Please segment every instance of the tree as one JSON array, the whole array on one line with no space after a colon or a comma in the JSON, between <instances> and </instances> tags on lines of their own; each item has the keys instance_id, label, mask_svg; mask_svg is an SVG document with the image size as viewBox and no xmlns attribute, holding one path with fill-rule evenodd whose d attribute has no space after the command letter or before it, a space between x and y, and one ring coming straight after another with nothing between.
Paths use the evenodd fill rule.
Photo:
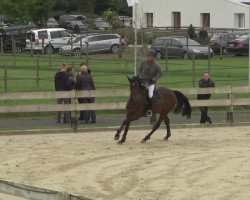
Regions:
<instances>
[{"instance_id":1,"label":"tree","mask_svg":"<svg viewBox=\"0 0 250 200\"><path fill-rule=\"evenodd\" d=\"M1 0L1 7L3 14L4 14L12 21L19 24L27 24L32 21L36 24L39 24L44 25L44 22L46 22L48 18L51 11L54 0L21 0L23 1L17 0Z\"/></svg>"},{"instance_id":2,"label":"tree","mask_svg":"<svg viewBox=\"0 0 250 200\"><path fill-rule=\"evenodd\" d=\"M34 6L29 8L33 10L30 10L31 21L32 20L37 26L44 27L46 25L47 21L51 14L52 6L54 2L54 0L35 0L34 5Z\"/></svg>"},{"instance_id":3,"label":"tree","mask_svg":"<svg viewBox=\"0 0 250 200\"><path fill-rule=\"evenodd\" d=\"M113 10L109 9L104 12L104 17L107 22L111 25L111 29L114 30L122 26L122 23L120 19L119 20L119 16L116 11L111 11Z\"/></svg>"},{"instance_id":4,"label":"tree","mask_svg":"<svg viewBox=\"0 0 250 200\"><path fill-rule=\"evenodd\" d=\"M126 0L111 0L111 6L112 10L114 10L121 15L126 15L131 16L132 14L132 8L130 7L128 7L127 2Z\"/></svg>"}]
</instances>

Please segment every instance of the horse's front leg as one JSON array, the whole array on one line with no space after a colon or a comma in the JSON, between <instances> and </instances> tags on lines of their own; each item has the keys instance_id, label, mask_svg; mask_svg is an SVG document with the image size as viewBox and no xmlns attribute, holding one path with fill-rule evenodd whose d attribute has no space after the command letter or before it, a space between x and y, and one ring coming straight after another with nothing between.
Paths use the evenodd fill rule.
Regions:
<instances>
[{"instance_id":1,"label":"horse's front leg","mask_svg":"<svg viewBox=\"0 0 250 200\"><path fill-rule=\"evenodd\" d=\"M127 120L124 120L121 126L117 131L117 132L114 137L115 140L119 140L120 136L120 134L124 128L125 124L126 126Z\"/></svg>"},{"instance_id":2,"label":"horse's front leg","mask_svg":"<svg viewBox=\"0 0 250 200\"><path fill-rule=\"evenodd\" d=\"M144 139L143 138L141 142L144 143L148 140L149 140L151 136L159 127L161 123L164 118L161 114L157 122L154 126L151 132L147 135L146 135Z\"/></svg>"},{"instance_id":3,"label":"horse's front leg","mask_svg":"<svg viewBox=\"0 0 250 200\"><path fill-rule=\"evenodd\" d=\"M166 118L164 120L166 126L167 132L166 138L165 136L164 139L166 142L171 136L170 124L168 116L166 116Z\"/></svg>"},{"instance_id":4,"label":"horse's front leg","mask_svg":"<svg viewBox=\"0 0 250 200\"><path fill-rule=\"evenodd\" d=\"M126 140L127 133L129 129L129 127L131 122L129 121L127 121L123 135L121 140L117 142L119 143L117 144L121 144L125 142Z\"/></svg>"}]
</instances>

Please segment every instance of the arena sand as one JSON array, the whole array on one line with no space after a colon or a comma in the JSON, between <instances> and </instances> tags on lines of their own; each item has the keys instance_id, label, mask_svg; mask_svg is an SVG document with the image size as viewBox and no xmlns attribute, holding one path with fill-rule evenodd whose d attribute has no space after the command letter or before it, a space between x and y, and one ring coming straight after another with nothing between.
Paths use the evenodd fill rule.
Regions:
<instances>
[{"instance_id":1,"label":"arena sand","mask_svg":"<svg viewBox=\"0 0 250 200\"><path fill-rule=\"evenodd\" d=\"M166 131L162 129L156 132L146 144L140 144L141 140L148 131L129 131L126 143L118 146L113 139L115 132L94 132L59 134L48 134L0 136L0 178L6 180L24 184L86 196L93 199L114 200L219 200L245 200L250 199L250 127L241 127L207 128L195 128L173 129L170 141L166 142L162 140Z\"/></svg>"}]
</instances>

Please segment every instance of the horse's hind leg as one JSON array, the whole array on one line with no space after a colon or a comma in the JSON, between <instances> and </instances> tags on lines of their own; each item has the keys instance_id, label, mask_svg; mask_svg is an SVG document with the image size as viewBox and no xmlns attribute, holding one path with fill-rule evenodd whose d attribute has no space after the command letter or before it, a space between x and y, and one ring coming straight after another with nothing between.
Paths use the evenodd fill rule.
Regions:
<instances>
[{"instance_id":1,"label":"horse's hind leg","mask_svg":"<svg viewBox=\"0 0 250 200\"><path fill-rule=\"evenodd\" d=\"M171 136L170 125L168 116L167 115L164 119L165 125L166 125L167 133L166 137L164 137L164 140L167 141L170 137Z\"/></svg>"},{"instance_id":2,"label":"horse's hind leg","mask_svg":"<svg viewBox=\"0 0 250 200\"><path fill-rule=\"evenodd\" d=\"M117 132L114 137L115 140L119 140L120 136L120 134L124 128L125 124L126 126L127 120L124 120L121 126L117 131Z\"/></svg>"},{"instance_id":3,"label":"horse's hind leg","mask_svg":"<svg viewBox=\"0 0 250 200\"><path fill-rule=\"evenodd\" d=\"M151 135L158 129L161 123L164 118L163 115L160 115L160 116L158 120L154 126L151 132L147 135L145 137L141 142L143 143L150 139Z\"/></svg>"},{"instance_id":4,"label":"horse's hind leg","mask_svg":"<svg viewBox=\"0 0 250 200\"><path fill-rule=\"evenodd\" d=\"M125 121L127 122L125 128L122 138L119 142L118 140L118 144L121 144L125 142L126 140L127 133L130 125L130 121Z\"/></svg>"}]
</instances>

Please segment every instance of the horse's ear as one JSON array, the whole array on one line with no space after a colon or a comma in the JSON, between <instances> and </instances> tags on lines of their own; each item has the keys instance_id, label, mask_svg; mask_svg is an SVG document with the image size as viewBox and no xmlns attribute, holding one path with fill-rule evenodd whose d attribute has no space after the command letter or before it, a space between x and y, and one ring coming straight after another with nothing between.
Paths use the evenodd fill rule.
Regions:
<instances>
[{"instance_id":1,"label":"horse's ear","mask_svg":"<svg viewBox=\"0 0 250 200\"><path fill-rule=\"evenodd\" d=\"M126 74L128 80L131 84L132 79Z\"/></svg>"}]
</instances>

